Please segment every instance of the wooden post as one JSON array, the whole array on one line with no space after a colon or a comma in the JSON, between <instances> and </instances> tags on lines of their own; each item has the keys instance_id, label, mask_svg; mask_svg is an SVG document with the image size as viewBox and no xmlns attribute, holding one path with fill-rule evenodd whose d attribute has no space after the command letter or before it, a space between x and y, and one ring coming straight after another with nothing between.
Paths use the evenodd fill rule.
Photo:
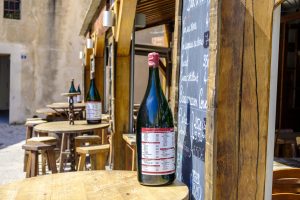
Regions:
<instances>
[{"instance_id":1,"label":"wooden post","mask_svg":"<svg viewBox=\"0 0 300 200\"><path fill-rule=\"evenodd\" d=\"M113 139L113 148L114 156L113 161L114 165L114 169L125 169L125 143L122 138L123 133L127 133L129 130L129 97L130 65L130 54L131 34L133 29L135 13L137 2L137 0L120 0L118 11L115 13L118 13L117 20L117 29L115 35L117 46L117 53L115 75L115 131Z\"/></svg>"},{"instance_id":2,"label":"wooden post","mask_svg":"<svg viewBox=\"0 0 300 200\"><path fill-rule=\"evenodd\" d=\"M85 98L89 89L90 79L90 56L92 53L93 52L92 49L89 49L85 48L85 68L84 72L85 70L84 79L84 98Z\"/></svg>"},{"instance_id":3,"label":"wooden post","mask_svg":"<svg viewBox=\"0 0 300 200\"><path fill-rule=\"evenodd\" d=\"M105 41L105 37L104 34L99 36L98 35L96 32L93 36L94 44L95 44L94 48L95 62L95 77L97 88L100 94L100 97L102 98L102 102L104 99L104 66L105 68L104 59ZM104 104L102 104L102 111L104 107Z\"/></svg>"},{"instance_id":4,"label":"wooden post","mask_svg":"<svg viewBox=\"0 0 300 200\"><path fill-rule=\"evenodd\" d=\"M179 74L180 46L181 48L180 42L181 42L180 38L181 34L181 10L182 0L176 0L175 11L175 21L173 39L174 45L173 43L172 58L172 67L170 97L170 106L172 111L175 124L177 124L178 103L178 92Z\"/></svg>"},{"instance_id":5,"label":"wooden post","mask_svg":"<svg viewBox=\"0 0 300 200\"><path fill-rule=\"evenodd\" d=\"M264 191L266 163L266 153L268 126L268 111L269 101L272 25L272 20L274 1L265 0L257 1L240 1L230 0L223 3L217 0L211 0L210 23L210 48L208 94L207 126L206 139L206 199L264 199Z\"/></svg>"}]
</instances>

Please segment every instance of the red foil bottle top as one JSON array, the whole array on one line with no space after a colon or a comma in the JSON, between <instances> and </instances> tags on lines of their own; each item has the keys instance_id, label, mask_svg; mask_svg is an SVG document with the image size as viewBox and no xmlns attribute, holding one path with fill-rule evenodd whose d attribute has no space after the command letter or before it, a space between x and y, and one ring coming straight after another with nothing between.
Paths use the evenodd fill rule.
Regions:
<instances>
[{"instance_id":1,"label":"red foil bottle top","mask_svg":"<svg viewBox=\"0 0 300 200\"><path fill-rule=\"evenodd\" d=\"M158 67L159 61L159 54L155 52L151 52L153 53L149 53L148 56L148 65L151 67Z\"/></svg>"}]
</instances>

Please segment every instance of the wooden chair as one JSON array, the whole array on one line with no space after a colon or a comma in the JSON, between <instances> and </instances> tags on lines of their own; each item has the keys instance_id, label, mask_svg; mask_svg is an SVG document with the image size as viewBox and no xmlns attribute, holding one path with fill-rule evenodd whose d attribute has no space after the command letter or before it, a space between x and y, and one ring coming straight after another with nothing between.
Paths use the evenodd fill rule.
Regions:
<instances>
[{"instance_id":1,"label":"wooden chair","mask_svg":"<svg viewBox=\"0 0 300 200\"><path fill-rule=\"evenodd\" d=\"M85 166L86 156L88 154L90 155L91 165L91 169L94 170L101 170L105 169L105 166L107 158L109 151L109 144L104 144L106 145L101 145L82 147L77 147L76 150L80 157L79 158L79 162L77 170L82 172Z\"/></svg>"},{"instance_id":2,"label":"wooden chair","mask_svg":"<svg viewBox=\"0 0 300 200\"><path fill-rule=\"evenodd\" d=\"M295 157L297 156L296 139L294 135L293 134L293 129L279 129L281 130L276 130L275 137L275 143L274 156L277 157Z\"/></svg>"},{"instance_id":3,"label":"wooden chair","mask_svg":"<svg viewBox=\"0 0 300 200\"><path fill-rule=\"evenodd\" d=\"M40 143L33 143L31 144L26 144L22 146L23 149L28 152L29 155L28 158L26 165L26 178L33 177L38 175L38 152L40 151L44 151L48 161L49 167L49 168L52 172L53 173L57 173L56 162L55 157L55 153L54 151L55 145L51 145Z\"/></svg>"},{"instance_id":4,"label":"wooden chair","mask_svg":"<svg viewBox=\"0 0 300 200\"><path fill-rule=\"evenodd\" d=\"M293 196L297 198L293 198L297 200L299 196L296 195L300 195L300 168L289 168L287 169L283 169L274 171L273 174L273 188L272 193L273 199L282 199L289 200L287 199Z\"/></svg>"}]
</instances>

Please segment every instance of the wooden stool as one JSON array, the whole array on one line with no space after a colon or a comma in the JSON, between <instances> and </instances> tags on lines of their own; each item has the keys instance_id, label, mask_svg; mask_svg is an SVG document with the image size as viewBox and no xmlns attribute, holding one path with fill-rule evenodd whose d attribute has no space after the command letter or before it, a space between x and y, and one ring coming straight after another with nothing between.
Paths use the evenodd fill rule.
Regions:
<instances>
[{"instance_id":1,"label":"wooden stool","mask_svg":"<svg viewBox=\"0 0 300 200\"><path fill-rule=\"evenodd\" d=\"M82 171L85 165L86 155L87 154L89 154L91 159L91 169L94 170L101 170L105 169L106 159L108 155L109 151L109 144L105 144L107 145L102 145L83 147L78 147L76 148L76 152L80 155L78 167L77 171Z\"/></svg>"},{"instance_id":2,"label":"wooden stool","mask_svg":"<svg viewBox=\"0 0 300 200\"><path fill-rule=\"evenodd\" d=\"M26 142L27 144L27 140L33 137L33 127L39 124L45 123L48 121L43 120L40 118L29 118L27 119L26 120L26 124L25 122L26 130ZM25 173L26 169L26 165L28 158L28 154L25 150L24 159L24 165L23 170Z\"/></svg>"},{"instance_id":3,"label":"wooden stool","mask_svg":"<svg viewBox=\"0 0 300 200\"><path fill-rule=\"evenodd\" d=\"M84 136L79 136L75 137L75 149L77 149L77 147L81 147L93 145L100 145L101 143L101 137L97 135L82 135ZM78 156L76 152L75 154L75 166L76 170L78 166Z\"/></svg>"},{"instance_id":4,"label":"wooden stool","mask_svg":"<svg viewBox=\"0 0 300 200\"><path fill-rule=\"evenodd\" d=\"M58 140L54 137L32 137L26 141L26 144L43 144L52 145L56 145L57 141ZM45 174L46 170L46 157L44 153L44 151L42 151L42 173ZM28 162L29 152L27 151L25 151L24 160L24 164L23 171L26 172L27 162Z\"/></svg>"},{"instance_id":5,"label":"wooden stool","mask_svg":"<svg viewBox=\"0 0 300 200\"><path fill-rule=\"evenodd\" d=\"M35 143L37 144L26 144L21 147L26 151L28 151L29 155L26 166L26 178L33 177L38 175L38 152L41 151L45 151L45 155L47 156L48 164L49 164L49 168L52 172L53 173L57 173L56 163L54 150L55 146L56 145L50 145L39 143Z\"/></svg>"},{"instance_id":6,"label":"wooden stool","mask_svg":"<svg viewBox=\"0 0 300 200\"><path fill-rule=\"evenodd\" d=\"M39 120L30 120L26 121L25 125L26 127L26 141L32 137L33 137L33 127L39 124L45 123L48 121L37 119Z\"/></svg>"}]
</instances>

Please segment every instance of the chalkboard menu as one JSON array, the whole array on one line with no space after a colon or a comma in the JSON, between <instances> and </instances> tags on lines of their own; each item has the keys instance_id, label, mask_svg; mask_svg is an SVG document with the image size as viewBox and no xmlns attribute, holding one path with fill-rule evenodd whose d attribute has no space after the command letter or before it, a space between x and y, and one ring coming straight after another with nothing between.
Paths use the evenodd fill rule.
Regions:
<instances>
[{"instance_id":1,"label":"chalkboard menu","mask_svg":"<svg viewBox=\"0 0 300 200\"><path fill-rule=\"evenodd\" d=\"M207 99L207 80L209 52L209 16L210 4L209 0L183 0L182 11L182 26L181 49L180 74L179 87L179 99L178 122L178 137L177 160L177 168L176 172L177 178L189 186L190 192L190 199L204 199L205 181L204 182L205 166L205 146Z\"/></svg>"}]
</instances>

